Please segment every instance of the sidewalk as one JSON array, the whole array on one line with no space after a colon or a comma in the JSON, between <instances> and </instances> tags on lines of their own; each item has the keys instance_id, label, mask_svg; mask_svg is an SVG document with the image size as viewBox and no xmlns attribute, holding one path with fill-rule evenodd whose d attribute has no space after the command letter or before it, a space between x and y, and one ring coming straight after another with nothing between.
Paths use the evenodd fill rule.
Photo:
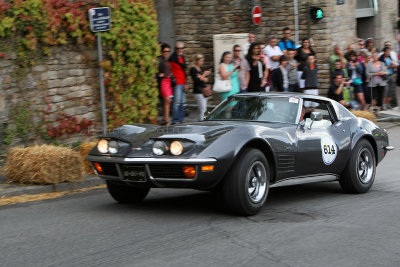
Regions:
<instances>
[{"instance_id":1,"label":"sidewalk","mask_svg":"<svg viewBox=\"0 0 400 267\"><path fill-rule=\"evenodd\" d=\"M93 175L84 175L84 179L80 181L74 182L62 183L55 185L21 185L13 183L7 183L6 177L0 175L0 197L10 197L24 195L32 195L36 194L58 192L65 191L69 191L79 189L92 187L106 184L103 179Z\"/></svg>"}]
</instances>

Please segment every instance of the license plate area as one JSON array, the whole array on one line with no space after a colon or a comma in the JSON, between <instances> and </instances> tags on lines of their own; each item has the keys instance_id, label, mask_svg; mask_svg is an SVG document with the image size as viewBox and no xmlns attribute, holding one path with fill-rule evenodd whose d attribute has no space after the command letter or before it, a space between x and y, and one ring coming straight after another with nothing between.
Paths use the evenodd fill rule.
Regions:
<instances>
[{"instance_id":1,"label":"license plate area","mask_svg":"<svg viewBox=\"0 0 400 267\"><path fill-rule=\"evenodd\" d=\"M145 167L144 165L142 166L124 166L123 165L122 172L124 179L131 181L138 182L145 182L147 181L146 170L145 172Z\"/></svg>"}]
</instances>

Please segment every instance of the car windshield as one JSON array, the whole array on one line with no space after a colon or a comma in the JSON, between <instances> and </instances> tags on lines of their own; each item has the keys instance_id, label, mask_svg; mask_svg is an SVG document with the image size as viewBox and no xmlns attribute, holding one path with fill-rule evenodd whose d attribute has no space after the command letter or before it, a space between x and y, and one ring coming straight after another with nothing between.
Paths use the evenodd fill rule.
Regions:
<instances>
[{"instance_id":1,"label":"car windshield","mask_svg":"<svg viewBox=\"0 0 400 267\"><path fill-rule=\"evenodd\" d=\"M220 105L207 116L206 120L210 121L217 120L239 120L250 121L271 122L292 123L296 123L299 104L299 99L294 97L277 97L243 96L233 96Z\"/></svg>"}]
</instances>

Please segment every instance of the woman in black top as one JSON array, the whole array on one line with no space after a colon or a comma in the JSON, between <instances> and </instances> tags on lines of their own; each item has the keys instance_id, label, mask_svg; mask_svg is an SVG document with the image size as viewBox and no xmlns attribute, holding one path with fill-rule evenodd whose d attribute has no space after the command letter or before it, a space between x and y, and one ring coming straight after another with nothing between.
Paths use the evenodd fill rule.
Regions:
<instances>
[{"instance_id":1,"label":"woman in black top","mask_svg":"<svg viewBox=\"0 0 400 267\"><path fill-rule=\"evenodd\" d=\"M193 83L193 90L194 96L198 105L198 115L197 117L198 121L202 121L205 113L207 109L207 98L203 96L202 89L207 86L206 83L208 80L207 76L211 73L210 72L209 70L204 71L203 72L202 67L204 63L204 56L201 54L196 54L191 65L190 72L190 76L192 77Z\"/></svg>"},{"instance_id":2,"label":"woman in black top","mask_svg":"<svg viewBox=\"0 0 400 267\"><path fill-rule=\"evenodd\" d=\"M248 86L247 85L248 92L257 92L266 90L261 86L265 85L265 81L266 77L265 77L264 73L266 69L260 57L261 53L261 49L259 43L255 42L250 45L246 59L248 62L250 68L249 75L247 75L248 79L249 79Z\"/></svg>"},{"instance_id":3,"label":"woman in black top","mask_svg":"<svg viewBox=\"0 0 400 267\"><path fill-rule=\"evenodd\" d=\"M301 79L304 68L307 64L307 59L309 55L314 55L315 57L315 53L311 46L310 40L308 38L304 38L302 41L302 46L296 49L297 53L296 57L295 58L300 64L298 67L299 86L300 88L304 90L305 86L305 82L302 78Z\"/></svg>"}]
</instances>

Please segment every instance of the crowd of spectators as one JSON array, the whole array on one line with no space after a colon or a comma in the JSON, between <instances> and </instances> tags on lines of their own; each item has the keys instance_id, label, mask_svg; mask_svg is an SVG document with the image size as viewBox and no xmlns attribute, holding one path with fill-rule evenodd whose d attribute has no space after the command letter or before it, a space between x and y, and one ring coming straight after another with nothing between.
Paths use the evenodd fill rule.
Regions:
<instances>
[{"instance_id":1,"label":"crowd of spectators","mask_svg":"<svg viewBox=\"0 0 400 267\"><path fill-rule=\"evenodd\" d=\"M222 54L216 74L223 80L230 80L231 90L227 92L219 93L221 101L234 94L241 92L278 91L285 92L295 92L318 95L318 67L316 63L317 55L311 45L311 40L304 38L298 46L291 38L291 29L285 26L282 30L282 38L270 37L267 44L257 42L255 33L249 33L247 42L241 46L235 44L231 51L226 51ZM339 45L333 46L333 52L327 60L330 67L330 82L328 96L350 109L370 110L378 114L383 109L389 109L396 104L395 88L396 84L394 78L398 65L398 54L392 49L390 41L385 42L382 51L377 49L372 38L365 40L359 38L356 44L348 44L344 52ZM196 53L188 68L184 55L184 42L176 42L175 50L170 56L171 48L166 44L161 44L161 54L159 58L159 71L157 75L163 107L164 116L162 123L166 125L184 122L184 115L185 95L188 91L187 72L193 81L193 93L198 106L197 120L201 121L207 108L207 98L211 93L211 87L208 83L211 70L204 70L204 56ZM172 104L172 121L169 115L171 102Z\"/></svg>"}]
</instances>

